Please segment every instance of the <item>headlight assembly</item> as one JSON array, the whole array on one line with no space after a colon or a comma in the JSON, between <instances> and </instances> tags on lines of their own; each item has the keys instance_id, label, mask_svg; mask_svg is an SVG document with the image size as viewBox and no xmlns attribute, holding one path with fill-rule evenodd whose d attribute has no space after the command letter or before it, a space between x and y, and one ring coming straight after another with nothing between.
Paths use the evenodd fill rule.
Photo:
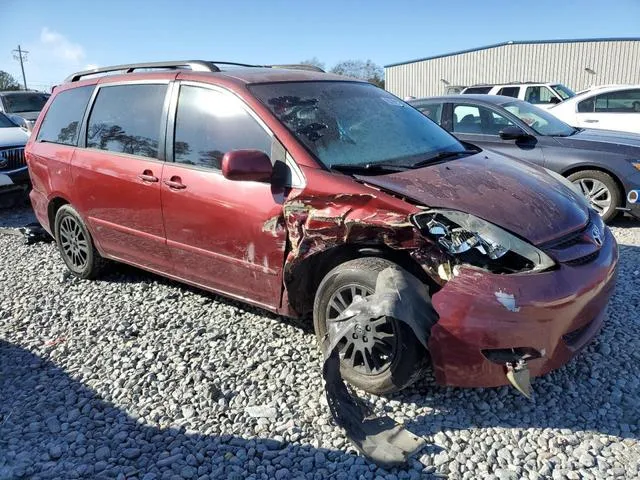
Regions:
<instances>
[{"instance_id":1,"label":"headlight assembly","mask_svg":"<svg viewBox=\"0 0 640 480\"><path fill-rule=\"evenodd\" d=\"M547 255L532 245L522 240L499 227L472 215L459 211L444 209L433 209L413 215L410 220L423 234L435 240L448 253L459 261L496 273L538 272L546 270L554 266L555 262Z\"/></svg>"}]
</instances>

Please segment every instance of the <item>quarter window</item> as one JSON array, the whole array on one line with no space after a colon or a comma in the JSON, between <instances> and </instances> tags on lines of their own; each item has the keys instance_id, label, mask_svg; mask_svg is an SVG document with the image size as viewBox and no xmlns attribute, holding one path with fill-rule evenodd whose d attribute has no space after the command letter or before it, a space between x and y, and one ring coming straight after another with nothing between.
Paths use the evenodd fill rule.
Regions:
<instances>
[{"instance_id":1,"label":"quarter window","mask_svg":"<svg viewBox=\"0 0 640 480\"><path fill-rule=\"evenodd\" d=\"M271 148L271 137L247 111L240 101L228 94L200 87L182 86L179 95L175 127L174 158L175 162L213 169L220 169L223 155L232 150L245 149L260 150L269 155Z\"/></svg>"},{"instance_id":2,"label":"quarter window","mask_svg":"<svg viewBox=\"0 0 640 480\"><path fill-rule=\"evenodd\" d=\"M547 104L551 103L551 98L555 97L551 90L545 86L534 86L532 87L527 87L525 94L525 101L534 104Z\"/></svg>"},{"instance_id":3,"label":"quarter window","mask_svg":"<svg viewBox=\"0 0 640 480\"><path fill-rule=\"evenodd\" d=\"M53 100L40 127L36 140L67 145L77 145L78 133L86 107L93 90L94 86L84 86L63 91L56 95Z\"/></svg>"},{"instance_id":4,"label":"quarter window","mask_svg":"<svg viewBox=\"0 0 640 480\"><path fill-rule=\"evenodd\" d=\"M102 87L99 91L88 121L87 134L87 146L92 148L153 158L158 158L158 153L161 135L162 110L167 87L163 84L136 84L134 85L121 85Z\"/></svg>"}]
</instances>

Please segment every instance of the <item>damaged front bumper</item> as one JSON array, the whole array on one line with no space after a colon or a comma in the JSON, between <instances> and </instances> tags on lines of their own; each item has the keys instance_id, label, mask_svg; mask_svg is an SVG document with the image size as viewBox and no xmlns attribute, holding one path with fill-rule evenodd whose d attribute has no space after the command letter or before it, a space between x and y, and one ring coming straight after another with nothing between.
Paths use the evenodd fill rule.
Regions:
<instances>
[{"instance_id":1,"label":"damaged front bumper","mask_svg":"<svg viewBox=\"0 0 640 480\"><path fill-rule=\"evenodd\" d=\"M607 228L605 240L596 258L583 265L562 265L555 270L532 274L497 275L471 268L463 268L433 296L432 303L441 318L431 330L429 349L436 380L440 384L465 387L491 387L509 384L507 363L516 364L521 352L539 352L526 362L531 377L542 375L565 364L595 337L603 324L606 306L615 286L618 254L616 241ZM510 350L517 349L512 359L507 358Z\"/></svg>"}]
</instances>

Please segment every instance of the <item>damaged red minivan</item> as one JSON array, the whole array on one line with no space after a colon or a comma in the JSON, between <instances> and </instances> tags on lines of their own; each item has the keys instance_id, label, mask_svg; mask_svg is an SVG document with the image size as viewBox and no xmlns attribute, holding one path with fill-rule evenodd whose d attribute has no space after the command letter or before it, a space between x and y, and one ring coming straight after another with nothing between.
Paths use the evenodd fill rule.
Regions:
<instances>
[{"instance_id":1,"label":"damaged red minivan","mask_svg":"<svg viewBox=\"0 0 640 480\"><path fill-rule=\"evenodd\" d=\"M56 240L65 265L79 278L94 278L107 259L123 262L288 316L312 315L317 336L325 344L328 323L337 320L351 304L374 293L379 272L395 266L427 286L435 318L422 339L408 328L412 319L384 316L357 322L339 341L342 375L353 384L376 394L402 389L417 378L429 364L438 383L459 386L494 386L506 384L522 370L536 377L564 364L593 339L602 325L617 273L617 244L610 231L571 184L553 172L463 144L412 107L372 84L308 69L241 66L217 62L196 61L125 65L74 74L55 90L35 125L26 153L32 184L31 200L39 221Z\"/></svg>"}]
</instances>

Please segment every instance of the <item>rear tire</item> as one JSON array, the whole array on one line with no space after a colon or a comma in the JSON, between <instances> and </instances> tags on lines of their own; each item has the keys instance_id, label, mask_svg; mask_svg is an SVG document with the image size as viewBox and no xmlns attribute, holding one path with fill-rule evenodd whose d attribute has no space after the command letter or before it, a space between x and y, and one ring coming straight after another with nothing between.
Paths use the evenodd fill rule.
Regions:
<instances>
[{"instance_id":1,"label":"rear tire","mask_svg":"<svg viewBox=\"0 0 640 480\"><path fill-rule=\"evenodd\" d=\"M610 222L619 214L617 207L622 206L622 200L623 196L616 182L612 176L604 172L597 170L581 170L566 177L579 188L588 200L592 208L596 210L602 218L604 222Z\"/></svg>"},{"instance_id":2,"label":"rear tire","mask_svg":"<svg viewBox=\"0 0 640 480\"><path fill-rule=\"evenodd\" d=\"M410 385L422 376L428 367L427 352L406 323L396 320L383 318L369 322L373 330L369 334L373 337L379 332L385 336L384 343L374 339L369 345L376 344L370 351L378 356L377 363L380 367L367 372L366 362L362 355L355 357L354 348L347 345L348 339L344 338L341 353L346 357L341 359L340 368L343 378L351 384L372 394L381 395L398 391ZM321 282L316 293L314 305L314 326L318 341L323 351L328 347L328 339L324 339L327 331L327 318L334 318L340 314L331 304L336 305L341 303L335 301L337 295L342 293L345 303L352 303L352 292L366 291L370 294L374 292L378 274L385 269L395 265L392 261L376 257L366 257L345 262L332 269ZM351 359L346 358L351 347ZM363 363L354 368L353 363Z\"/></svg>"},{"instance_id":3,"label":"rear tire","mask_svg":"<svg viewBox=\"0 0 640 480\"><path fill-rule=\"evenodd\" d=\"M56 213L54 227L55 238L62 258L66 265L73 275L83 279L92 279L97 277L104 267L106 260L102 258L96 249L92 238L83 220L74 208L67 204L60 207Z\"/></svg>"}]
</instances>

